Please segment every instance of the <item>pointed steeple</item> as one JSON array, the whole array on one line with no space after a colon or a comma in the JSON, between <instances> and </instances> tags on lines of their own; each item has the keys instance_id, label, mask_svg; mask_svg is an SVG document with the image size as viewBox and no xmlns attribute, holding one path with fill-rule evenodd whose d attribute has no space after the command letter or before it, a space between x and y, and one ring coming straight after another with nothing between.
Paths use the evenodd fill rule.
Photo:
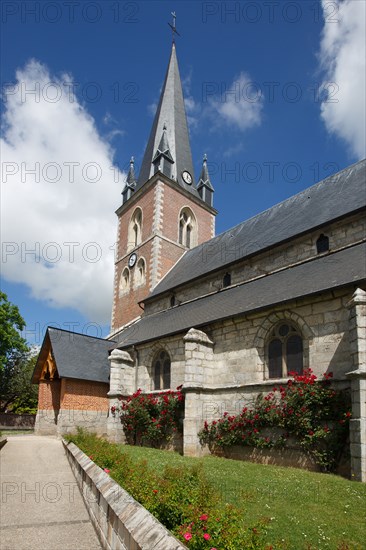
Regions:
<instances>
[{"instance_id":1,"label":"pointed steeple","mask_svg":"<svg viewBox=\"0 0 366 550\"><path fill-rule=\"evenodd\" d=\"M211 183L208 170L207 163L207 156L208 155L204 154L202 168L199 180L197 185L197 189L200 196L202 200L206 202L209 206L213 206L213 197L214 189Z\"/></svg>"},{"instance_id":2,"label":"pointed steeple","mask_svg":"<svg viewBox=\"0 0 366 550\"><path fill-rule=\"evenodd\" d=\"M134 186L136 185L137 180L135 176L134 163L134 157L132 156L130 160L130 165L128 174L126 180L127 183Z\"/></svg>"},{"instance_id":3,"label":"pointed steeple","mask_svg":"<svg viewBox=\"0 0 366 550\"><path fill-rule=\"evenodd\" d=\"M141 187L156 171L156 160L158 154L164 154L165 164L170 166L171 172L170 178L176 180L177 184L198 197L197 188L187 182L190 178L186 176L185 181L182 177L182 172L189 172L194 182L194 175L192 159L182 87L177 60L175 44L173 43L168 67L157 110L139 174L137 188Z\"/></svg>"},{"instance_id":4,"label":"pointed steeple","mask_svg":"<svg viewBox=\"0 0 366 550\"><path fill-rule=\"evenodd\" d=\"M131 157L129 171L126 180L126 184L122 192L122 204L123 204L131 197L135 190L136 184L137 182L134 169L134 157Z\"/></svg>"},{"instance_id":5,"label":"pointed steeple","mask_svg":"<svg viewBox=\"0 0 366 550\"><path fill-rule=\"evenodd\" d=\"M171 154L167 136L167 128L165 123L163 127L163 132L161 138L158 148L153 158L152 163L154 166L154 173L158 171L162 172L164 174L170 178L172 178L172 165L175 164Z\"/></svg>"}]
</instances>

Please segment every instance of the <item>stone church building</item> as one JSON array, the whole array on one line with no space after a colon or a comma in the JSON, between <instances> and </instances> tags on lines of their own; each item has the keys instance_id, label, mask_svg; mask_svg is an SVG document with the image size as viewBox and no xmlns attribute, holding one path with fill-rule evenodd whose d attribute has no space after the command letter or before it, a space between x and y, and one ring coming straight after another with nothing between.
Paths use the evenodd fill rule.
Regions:
<instances>
[{"instance_id":1,"label":"stone church building","mask_svg":"<svg viewBox=\"0 0 366 550\"><path fill-rule=\"evenodd\" d=\"M287 381L289 372L311 367L317 376L333 371L335 385L352 389L351 466L355 478L366 481L366 328L365 160L353 165L215 237L214 189L204 156L199 178L194 173L182 88L174 43L165 80L138 178L132 160L118 211L118 251L116 255L111 333L108 339L98 339L53 328L47 330L32 380L39 385L39 407L36 423L37 433L64 433L82 425L116 441L123 441L121 422L109 412L121 396L129 396L139 388L146 392L157 392L182 385L185 396L183 451L188 456L202 453L197 434L204 422L221 416L223 412L238 413L259 394Z\"/></svg>"}]
</instances>

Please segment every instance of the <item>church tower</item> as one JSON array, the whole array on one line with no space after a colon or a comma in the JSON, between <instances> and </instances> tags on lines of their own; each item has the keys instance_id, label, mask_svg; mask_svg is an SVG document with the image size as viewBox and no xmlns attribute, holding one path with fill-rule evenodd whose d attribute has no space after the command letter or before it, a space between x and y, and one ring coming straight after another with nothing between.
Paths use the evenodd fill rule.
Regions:
<instances>
[{"instance_id":1,"label":"church tower","mask_svg":"<svg viewBox=\"0 0 366 550\"><path fill-rule=\"evenodd\" d=\"M138 178L136 178L133 158L131 158L129 171L122 194L122 204L116 212L118 219L118 235L115 265L114 294L112 317L112 333L118 332L121 328L139 318L143 313L139 303L149 294L172 267L187 250L214 237L214 223L216 211L213 207L213 189L208 172L206 155L199 180L195 180L183 94L174 40L170 59L160 99Z\"/></svg>"}]
</instances>

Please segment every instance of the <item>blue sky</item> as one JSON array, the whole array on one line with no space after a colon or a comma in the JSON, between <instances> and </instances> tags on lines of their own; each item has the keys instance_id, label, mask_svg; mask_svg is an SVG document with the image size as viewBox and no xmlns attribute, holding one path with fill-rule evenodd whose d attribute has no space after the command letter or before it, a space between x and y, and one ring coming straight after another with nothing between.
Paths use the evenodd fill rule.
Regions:
<instances>
[{"instance_id":1,"label":"blue sky","mask_svg":"<svg viewBox=\"0 0 366 550\"><path fill-rule=\"evenodd\" d=\"M177 50L190 128L193 157L197 179L203 154L207 152L217 207L217 234L311 185L365 156L365 66L365 2L357 0L222 2L148 2L86 1L76 2L2 2L2 289L17 306L28 324L24 336L32 343L40 344L47 324L100 336L108 334L113 278L113 249L118 225L114 212L120 204L125 171L131 154L139 167L147 140L171 50L170 11L177 11Z\"/></svg>"}]
</instances>

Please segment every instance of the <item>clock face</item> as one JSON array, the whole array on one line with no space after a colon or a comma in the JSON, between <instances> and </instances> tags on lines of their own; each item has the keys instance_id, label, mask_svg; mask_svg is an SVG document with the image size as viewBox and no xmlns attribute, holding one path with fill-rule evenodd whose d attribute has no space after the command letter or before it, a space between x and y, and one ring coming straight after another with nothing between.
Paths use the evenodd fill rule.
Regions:
<instances>
[{"instance_id":1,"label":"clock face","mask_svg":"<svg viewBox=\"0 0 366 550\"><path fill-rule=\"evenodd\" d=\"M136 253L134 253L129 257L128 264L131 269L135 264L137 259L137 257Z\"/></svg>"},{"instance_id":2,"label":"clock face","mask_svg":"<svg viewBox=\"0 0 366 550\"><path fill-rule=\"evenodd\" d=\"M191 174L187 171L183 171L182 173L182 177L185 183L189 185L193 184L192 183L192 178Z\"/></svg>"}]
</instances>

